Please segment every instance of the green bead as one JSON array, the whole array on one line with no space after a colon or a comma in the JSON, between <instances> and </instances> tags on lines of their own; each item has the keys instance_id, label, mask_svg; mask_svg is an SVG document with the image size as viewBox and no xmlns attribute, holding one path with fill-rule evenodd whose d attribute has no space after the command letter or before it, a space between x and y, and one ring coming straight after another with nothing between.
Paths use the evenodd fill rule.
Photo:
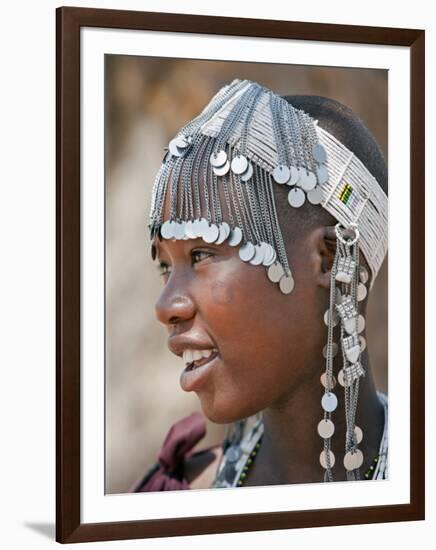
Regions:
<instances>
[{"instance_id":1,"label":"green bead","mask_svg":"<svg viewBox=\"0 0 436 550\"><path fill-rule=\"evenodd\" d=\"M253 462L251 458L250 457L247 461L247 464L251 464Z\"/></svg>"},{"instance_id":2,"label":"green bead","mask_svg":"<svg viewBox=\"0 0 436 550\"><path fill-rule=\"evenodd\" d=\"M244 474L243 472L241 475L241 480L245 478L246 476L245 472Z\"/></svg>"}]
</instances>

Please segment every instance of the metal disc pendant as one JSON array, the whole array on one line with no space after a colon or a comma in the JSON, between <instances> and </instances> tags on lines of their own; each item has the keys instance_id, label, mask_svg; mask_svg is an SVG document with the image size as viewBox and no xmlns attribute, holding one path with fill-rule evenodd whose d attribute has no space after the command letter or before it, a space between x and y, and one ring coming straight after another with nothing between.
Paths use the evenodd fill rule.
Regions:
<instances>
[{"instance_id":1,"label":"metal disc pendant","mask_svg":"<svg viewBox=\"0 0 436 550\"><path fill-rule=\"evenodd\" d=\"M168 146L169 150L172 155L176 157L180 157L182 156L184 151L179 149L176 144L176 142L173 138L173 140L171 140Z\"/></svg>"},{"instance_id":2,"label":"metal disc pendant","mask_svg":"<svg viewBox=\"0 0 436 550\"><path fill-rule=\"evenodd\" d=\"M304 172L302 178L300 178L300 185L303 190L307 192L312 190L315 188L317 181L316 182L316 177L314 173L310 171Z\"/></svg>"},{"instance_id":3,"label":"metal disc pendant","mask_svg":"<svg viewBox=\"0 0 436 550\"><path fill-rule=\"evenodd\" d=\"M172 237L173 239L175 222L171 220L166 220L162 225L160 229L161 233L161 236L166 239L171 239Z\"/></svg>"},{"instance_id":4,"label":"metal disc pendant","mask_svg":"<svg viewBox=\"0 0 436 550\"><path fill-rule=\"evenodd\" d=\"M363 283L359 283L357 289L357 299L359 302L364 300L365 299L367 295L367 291L366 287Z\"/></svg>"},{"instance_id":5,"label":"metal disc pendant","mask_svg":"<svg viewBox=\"0 0 436 550\"><path fill-rule=\"evenodd\" d=\"M356 438L356 443L359 444L362 442L363 438L363 432L359 426L355 426L354 430L355 440Z\"/></svg>"},{"instance_id":6,"label":"metal disc pendant","mask_svg":"<svg viewBox=\"0 0 436 550\"><path fill-rule=\"evenodd\" d=\"M288 202L292 207L297 208L301 207L304 204L305 200L305 194L303 190L299 188L294 188L289 191L288 196Z\"/></svg>"},{"instance_id":7,"label":"metal disc pendant","mask_svg":"<svg viewBox=\"0 0 436 550\"><path fill-rule=\"evenodd\" d=\"M361 351L361 354L366 348L366 340L363 336L359 335L359 339Z\"/></svg>"},{"instance_id":8,"label":"metal disc pendant","mask_svg":"<svg viewBox=\"0 0 436 550\"><path fill-rule=\"evenodd\" d=\"M289 186L294 186L297 182L300 176L300 174L297 168L292 166L289 168L290 172L290 179L285 183Z\"/></svg>"},{"instance_id":9,"label":"metal disc pendant","mask_svg":"<svg viewBox=\"0 0 436 550\"><path fill-rule=\"evenodd\" d=\"M318 183L321 185L325 184L328 180L328 171L325 165L322 165L318 167L317 171L317 175Z\"/></svg>"},{"instance_id":10,"label":"metal disc pendant","mask_svg":"<svg viewBox=\"0 0 436 550\"><path fill-rule=\"evenodd\" d=\"M226 163L227 159L227 153L223 150L219 150L221 151L213 153L210 157L210 164L214 167L221 167Z\"/></svg>"},{"instance_id":11,"label":"metal disc pendant","mask_svg":"<svg viewBox=\"0 0 436 550\"><path fill-rule=\"evenodd\" d=\"M297 168L296 169L296 178L297 176L296 185L300 186L300 181L303 176L304 175L306 171L304 167L299 167Z\"/></svg>"},{"instance_id":12,"label":"metal disc pendant","mask_svg":"<svg viewBox=\"0 0 436 550\"><path fill-rule=\"evenodd\" d=\"M337 355L338 351L338 344L334 342L332 342L330 348L331 346L331 353L332 357L335 357ZM328 350L328 344L326 344L323 349L323 357L326 358L327 358Z\"/></svg>"},{"instance_id":13,"label":"metal disc pendant","mask_svg":"<svg viewBox=\"0 0 436 550\"><path fill-rule=\"evenodd\" d=\"M320 186L316 186L316 187L308 192L307 195L308 200L311 204L316 205L321 204L321 203L323 199L323 194Z\"/></svg>"},{"instance_id":14,"label":"metal disc pendant","mask_svg":"<svg viewBox=\"0 0 436 550\"><path fill-rule=\"evenodd\" d=\"M337 408L338 402L337 398L335 394L331 392L326 392L323 396L321 402L322 408L327 412L332 412Z\"/></svg>"},{"instance_id":15,"label":"metal disc pendant","mask_svg":"<svg viewBox=\"0 0 436 550\"><path fill-rule=\"evenodd\" d=\"M327 160L326 152L324 148L321 144L317 144L313 147L312 151L314 159L319 163L323 163Z\"/></svg>"},{"instance_id":16,"label":"metal disc pendant","mask_svg":"<svg viewBox=\"0 0 436 550\"><path fill-rule=\"evenodd\" d=\"M322 386L328 390L332 390L336 385L336 378L332 375L329 380L330 384L328 384L327 374L325 372L321 375L320 379Z\"/></svg>"},{"instance_id":17,"label":"metal disc pendant","mask_svg":"<svg viewBox=\"0 0 436 550\"><path fill-rule=\"evenodd\" d=\"M265 247L262 245L267 244L262 242L260 244L256 245L255 246L255 253L253 257L250 261L250 264L255 265L259 265L262 263L265 256Z\"/></svg>"},{"instance_id":18,"label":"metal disc pendant","mask_svg":"<svg viewBox=\"0 0 436 550\"><path fill-rule=\"evenodd\" d=\"M354 333L357 329L357 322L356 317L351 317L353 318L346 319L343 321L343 325L346 332L350 335Z\"/></svg>"},{"instance_id":19,"label":"metal disc pendant","mask_svg":"<svg viewBox=\"0 0 436 550\"><path fill-rule=\"evenodd\" d=\"M277 166L276 166L272 173L272 175L276 183L281 184L288 182L291 176L291 174L290 169L285 165L281 164Z\"/></svg>"},{"instance_id":20,"label":"metal disc pendant","mask_svg":"<svg viewBox=\"0 0 436 550\"><path fill-rule=\"evenodd\" d=\"M174 237L178 240L180 240L184 238L185 234L185 226L186 222L182 221L180 222L176 222L176 223L174 231Z\"/></svg>"},{"instance_id":21,"label":"metal disc pendant","mask_svg":"<svg viewBox=\"0 0 436 550\"><path fill-rule=\"evenodd\" d=\"M215 242L215 244L220 244L224 242L227 238L230 233L230 226L226 223L228 222L222 222L219 226L219 236Z\"/></svg>"},{"instance_id":22,"label":"metal disc pendant","mask_svg":"<svg viewBox=\"0 0 436 550\"><path fill-rule=\"evenodd\" d=\"M242 155L236 155L238 156L234 157L231 163L231 168L233 172L234 173L238 175L243 174L247 169L248 165L248 161L246 157Z\"/></svg>"},{"instance_id":23,"label":"metal disc pendant","mask_svg":"<svg viewBox=\"0 0 436 550\"><path fill-rule=\"evenodd\" d=\"M344 374L344 372L342 368L338 373L338 380L339 384L343 387L345 387Z\"/></svg>"},{"instance_id":24,"label":"metal disc pendant","mask_svg":"<svg viewBox=\"0 0 436 550\"><path fill-rule=\"evenodd\" d=\"M212 169L214 173L218 176L222 176L226 174L229 171L230 167L230 162L227 160L222 167L213 167Z\"/></svg>"},{"instance_id":25,"label":"metal disc pendant","mask_svg":"<svg viewBox=\"0 0 436 550\"><path fill-rule=\"evenodd\" d=\"M335 310L332 313L332 324L334 327L338 324L339 320L339 317ZM326 311L324 315L324 322L327 327L329 325L330 311L331 310L326 310Z\"/></svg>"},{"instance_id":26,"label":"metal disc pendant","mask_svg":"<svg viewBox=\"0 0 436 550\"><path fill-rule=\"evenodd\" d=\"M279 286L282 293L285 294L290 294L292 291L295 285L294 280L291 274L287 275L283 275L279 282Z\"/></svg>"},{"instance_id":27,"label":"metal disc pendant","mask_svg":"<svg viewBox=\"0 0 436 550\"><path fill-rule=\"evenodd\" d=\"M322 419L318 424L317 429L318 433L322 438L326 439L330 438L334 434L335 428L334 424L331 420L327 419Z\"/></svg>"},{"instance_id":28,"label":"metal disc pendant","mask_svg":"<svg viewBox=\"0 0 436 550\"><path fill-rule=\"evenodd\" d=\"M254 256L255 252L255 246L249 241L243 245L239 250L239 255L240 259L246 262L250 261Z\"/></svg>"},{"instance_id":29,"label":"metal disc pendant","mask_svg":"<svg viewBox=\"0 0 436 550\"><path fill-rule=\"evenodd\" d=\"M358 317L357 324L357 331L359 334L364 331L365 327L365 319L361 313Z\"/></svg>"},{"instance_id":30,"label":"metal disc pendant","mask_svg":"<svg viewBox=\"0 0 436 550\"><path fill-rule=\"evenodd\" d=\"M247 170L240 176L242 181L246 182L251 179L251 178L253 175L253 167L251 163L249 161Z\"/></svg>"},{"instance_id":31,"label":"metal disc pendant","mask_svg":"<svg viewBox=\"0 0 436 550\"><path fill-rule=\"evenodd\" d=\"M238 246L242 239L242 232L240 228L236 227L231 230L231 231L230 235L228 239L228 244L231 246Z\"/></svg>"},{"instance_id":32,"label":"metal disc pendant","mask_svg":"<svg viewBox=\"0 0 436 550\"><path fill-rule=\"evenodd\" d=\"M282 266L279 262L275 262L271 265L270 265L267 271L267 275L270 281L276 283L278 283L281 278L284 274L284 271Z\"/></svg>"},{"instance_id":33,"label":"metal disc pendant","mask_svg":"<svg viewBox=\"0 0 436 550\"><path fill-rule=\"evenodd\" d=\"M326 455L326 451L323 450L320 455L320 463L323 468L326 469L328 468ZM330 450L327 450L328 456L329 454L329 459L330 467L333 467L335 463L335 457L334 453Z\"/></svg>"},{"instance_id":34,"label":"metal disc pendant","mask_svg":"<svg viewBox=\"0 0 436 550\"><path fill-rule=\"evenodd\" d=\"M208 243L212 243L216 241L219 236L219 229L217 225L215 224L211 224L213 225L208 226L204 233L203 234L203 240Z\"/></svg>"},{"instance_id":35,"label":"metal disc pendant","mask_svg":"<svg viewBox=\"0 0 436 550\"><path fill-rule=\"evenodd\" d=\"M277 256L275 251L273 247L269 244L267 244L267 251L264 258L263 263L264 266L269 266L276 261L276 256Z\"/></svg>"},{"instance_id":36,"label":"metal disc pendant","mask_svg":"<svg viewBox=\"0 0 436 550\"><path fill-rule=\"evenodd\" d=\"M182 149L182 150L187 148L190 144L188 140L183 136L179 136L173 139L174 142L177 147L177 148Z\"/></svg>"},{"instance_id":37,"label":"metal disc pendant","mask_svg":"<svg viewBox=\"0 0 436 550\"><path fill-rule=\"evenodd\" d=\"M369 277L368 272L365 267L361 266L359 269L359 275L360 281L364 284L366 284L368 281Z\"/></svg>"},{"instance_id":38,"label":"metal disc pendant","mask_svg":"<svg viewBox=\"0 0 436 550\"><path fill-rule=\"evenodd\" d=\"M196 237L196 235L194 229L194 221L192 220L190 220L186 223L185 228L185 233L189 239L195 239Z\"/></svg>"},{"instance_id":39,"label":"metal disc pendant","mask_svg":"<svg viewBox=\"0 0 436 550\"><path fill-rule=\"evenodd\" d=\"M195 234L196 232L197 237L202 237L208 226L208 221L204 218L200 218L194 222Z\"/></svg>"},{"instance_id":40,"label":"metal disc pendant","mask_svg":"<svg viewBox=\"0 0 436 550\"><path fill-rule=\"evenodd\" d=\"M360 449L356 449L353 453L350 451L345 454L343 463L347 471L351 471L357 469L361 467L363 463L363 454Z\"/></svg>"}]
</instances>

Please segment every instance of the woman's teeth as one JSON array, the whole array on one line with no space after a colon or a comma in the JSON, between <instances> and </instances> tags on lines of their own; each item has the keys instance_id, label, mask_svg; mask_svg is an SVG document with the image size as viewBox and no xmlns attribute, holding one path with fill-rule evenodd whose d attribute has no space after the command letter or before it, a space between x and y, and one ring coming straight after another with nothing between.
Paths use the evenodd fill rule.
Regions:
<instances>
[{"instance_id":1,"label":"woman's teeth","mask_svg":"<svg viewBox=\"0 0 436 550\"><path fill-rule=\"evenodd\" d=\"M212 354L217 353L217 349L199 350L192 350L188 349L183 352L183 360L187 368L194 368L202 365L208 362L209 359Z\"/></svg>"}]
</instances>

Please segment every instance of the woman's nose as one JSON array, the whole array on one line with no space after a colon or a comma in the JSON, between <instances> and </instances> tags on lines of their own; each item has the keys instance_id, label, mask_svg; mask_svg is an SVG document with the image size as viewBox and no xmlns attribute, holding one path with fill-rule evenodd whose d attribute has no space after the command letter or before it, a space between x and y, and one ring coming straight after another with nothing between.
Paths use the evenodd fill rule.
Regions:
<instances>
[{"instance_id":1,"label":"woman's nose","mask_svg":"<svg viewBox=\"0 0 436 550\"><path fill-rule=\"evenodd\" d=\"M166 325L178 323L182 321L191 319L194 315L195 309L194 303L186 288L184 288L173 279L171 282L169 279L155 304L155 313L157 320Z\"/></svg>"}]
</instances>

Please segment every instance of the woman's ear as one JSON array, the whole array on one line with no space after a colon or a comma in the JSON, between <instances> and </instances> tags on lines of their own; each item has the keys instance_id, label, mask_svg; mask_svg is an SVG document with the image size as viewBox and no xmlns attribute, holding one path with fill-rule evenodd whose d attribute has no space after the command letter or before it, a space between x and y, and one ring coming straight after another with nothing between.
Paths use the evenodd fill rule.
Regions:
<instances>
[{"instance_id":1,"label":"woman's ear","mask_svg":"<svg viewBox=\"0 0 436 550\"><path fill-rule=\"evenodd\" d=\"M318 283L322 288L329 289L330 287L331 270L333 265L334 259L336 252L336 235L334 226L326 227L321 228L318 246L318 250L320 258L320 269L318 275Z\"/></svg>"}]
</instances>

